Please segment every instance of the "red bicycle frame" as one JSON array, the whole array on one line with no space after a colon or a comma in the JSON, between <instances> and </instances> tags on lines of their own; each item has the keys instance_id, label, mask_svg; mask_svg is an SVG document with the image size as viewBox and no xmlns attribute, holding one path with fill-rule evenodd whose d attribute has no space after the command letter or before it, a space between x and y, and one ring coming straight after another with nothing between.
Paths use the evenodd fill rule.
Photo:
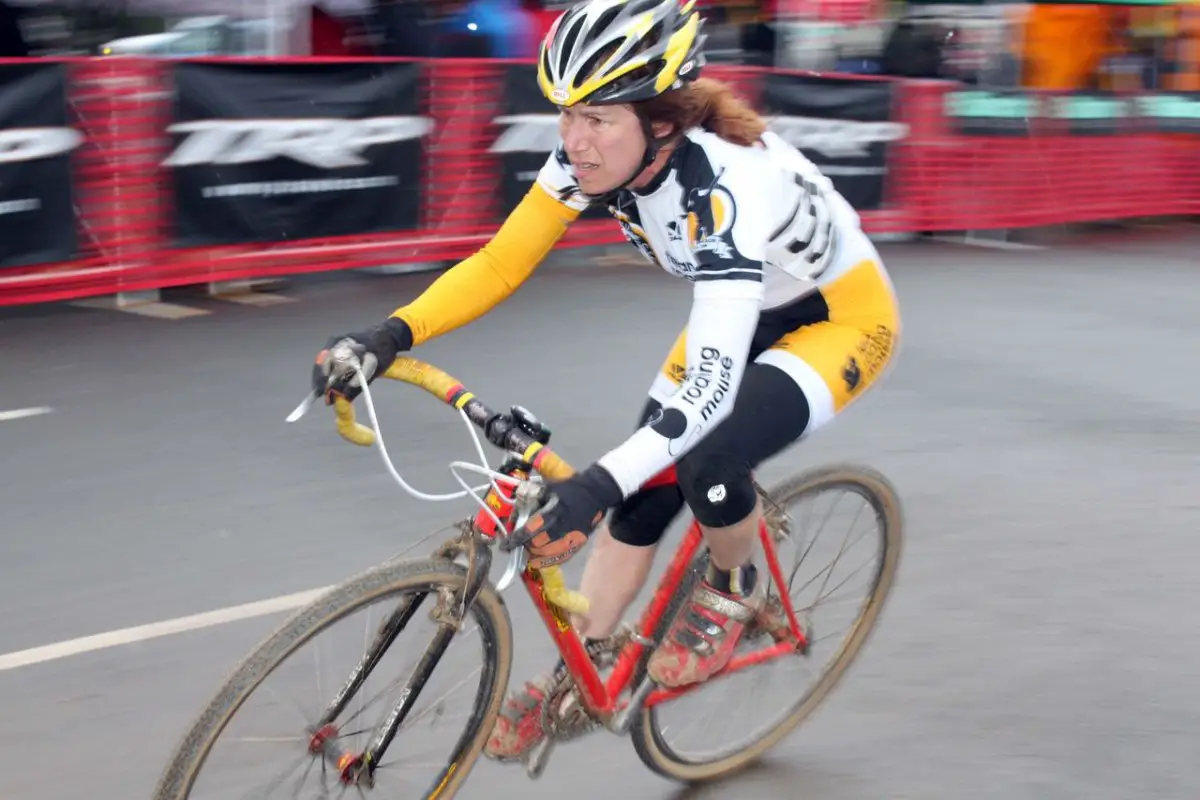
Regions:
<instances>
[{"instance_id":1,"label":"red bicycle frame","mask_svg":"<svg viewBox=\"0 0 1200 800\"><path fill-rule=\"evenodd\" d=\"M660 582L651 601L642 614L637 631L640 637L635 637L624 646L607 681L602 679L566 613L548 603L538 572L526 569L521 576L532 600L556 645L589 710L600 719L609 720L618 709L618 700L629 686L636 666L647 646L638 641L650 641L668 607L677 594L685 573L703 541L699 524L693 519ZM779 595L789 622L791 638L744 655L735 656L721 674L730 674L806 648L809 644L797 621L790 597L783 590ZM778 587L787 587L770 532L763 521L759 527L759 538L765 553L769 571ZM686 694L695 687L688 686L671 689L655 689L645 698L644 705L650 707ZM675 482L675 472L672 466L644 486L667 485Z\"/></svg>"}]
</instances>

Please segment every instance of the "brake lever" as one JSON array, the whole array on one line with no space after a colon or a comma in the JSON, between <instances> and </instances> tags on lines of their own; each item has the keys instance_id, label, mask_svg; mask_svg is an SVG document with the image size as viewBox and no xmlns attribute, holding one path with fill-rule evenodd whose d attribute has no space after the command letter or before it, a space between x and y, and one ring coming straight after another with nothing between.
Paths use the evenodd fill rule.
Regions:
<instances>
[{"instance_id":1,"label":"brake lever","mask_svg":"<svg viewBox=\"0 0 1200 800\"><path fill-rule=\"evenodd\" d=\"M334 363L326 382L326 388L332 385L338 376L345 374L352 374L359 363L357 357L349 346L343 345L337 345L330 352L330 358ZM311 408L320 394L312 390L306 397L286 418L287 424L296 422L305 416Z\"/></svg>"},{"instance_id":2,"label":"brake lever","mask_svg":"<svg viewBox=\"0 0 1200 800\"><path fill-rule=\"evenodd\" d=\"M513 527L514 531L522 528L540 505L545 491L545 485L531 481L522 481L514 492L514 505L518 511ZM499 543L500 549L510 551L506 567L496 584L497 592L504 592L525 569L527 558L527 551L525 547L511 545L505 536Z\"/></svg>"},{"instance_id":3,"label":"brake lever","mask_svg":"<svg viewBox=\"0 0 1200 800\"><path fill-rule=\"evenodd\" d=\"M510 553L508 559L505 569L496 584L496 588L498 592L503 592L514 583L517 577L524 571L526 560L526 550L523 548L518 548Z\"/></svg>"},{"instance_id":4,"label":"brake lever","mask_svg":"<svg viewBox=\"0 0 1200 800\"><path fill-rule=\"evenodd\" d=\"M513 495L513 505L517 510L517 516L512 528L514 532L521 529L542 505L548 490L545 484L534 480L525 480L517 485ZM514 543L511 536L505 535L498 543L500 549L504 552L524 551L524 546Z\"/></svg>"},{"instance_id":5,"label":"brake lever","mask_svg":"<svg viewBox=\"0 0 1200 800\"><path fill-rule=\"evenodd\" d=\"M317 396L315 392L310 392L306 398L290 413L286 419L287 424L296 422L306 415L316 401Z\"/></svg>"}]
</instances>

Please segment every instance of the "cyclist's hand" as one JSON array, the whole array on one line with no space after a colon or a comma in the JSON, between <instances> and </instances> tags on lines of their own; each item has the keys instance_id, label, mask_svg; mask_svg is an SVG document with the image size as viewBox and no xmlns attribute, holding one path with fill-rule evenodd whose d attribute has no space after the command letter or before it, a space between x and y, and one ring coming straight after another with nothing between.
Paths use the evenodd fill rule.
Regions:
<instances>
[{"instance_id":1,"label":"cyclist's hand","mask_svg":"<svg viewBox=\"0 0 1200 800\"><path fill-rule=\"evenodd\" d=\"M339 344L347 346L356 355L369 384L381 372L389 368L399 352L409 350L412 345L412 334L407 324L398 318L390 318L383 323L368 330L331 337L317 356L312 372L312 388L315 395L324 397L326 405L332 405L337 396L352 402L363 390L356 372L339 372L338 367L331 358L331 351Z\"/></svg>"},{"instance_id":2,"label":"cyclist's hand","mask_svg":"<svg viewBox=\"0 0 1200 800\"><path fill-rule=\"evenodd\" d=\"M576 554L587 542L588 538L601 521L606 511L620 503L624 495L607 471L597 465L593 466L565 481L551 485L549 500L522 528L514 532L515 543L527 546L530 568L539 569L564 563Z\"/></svg>"}]
</instances>

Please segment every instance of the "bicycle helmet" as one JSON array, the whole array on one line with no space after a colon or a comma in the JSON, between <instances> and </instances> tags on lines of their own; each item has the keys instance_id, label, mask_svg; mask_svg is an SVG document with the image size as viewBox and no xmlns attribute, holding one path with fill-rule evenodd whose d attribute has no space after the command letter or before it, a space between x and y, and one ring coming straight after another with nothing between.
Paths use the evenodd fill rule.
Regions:
<instances>
[{"instance_id":1,"label":"bicycle helmet","mask_svg":"<svg viewBox=\"0 0 1200 800\"><path fill-rule=\"evenodd\" d=\"M593 105L634 103L654 97L697 78L704 64L702 22L693 0L591 0L569 8L554 21L539 50L538 84L545 97L560 108L585 103Z\"/></svg>"}]
</instances>

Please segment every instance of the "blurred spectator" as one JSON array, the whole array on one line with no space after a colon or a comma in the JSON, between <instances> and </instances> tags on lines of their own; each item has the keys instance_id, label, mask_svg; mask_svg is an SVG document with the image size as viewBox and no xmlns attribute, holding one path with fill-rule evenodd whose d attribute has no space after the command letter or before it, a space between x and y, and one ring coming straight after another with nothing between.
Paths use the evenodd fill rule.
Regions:
<instances>
[{"instance_id":1,"label":"blurred spectator","mask_svg":"<svg viewBox=\"0 0 1200 800\"><path fill-rule=\"evenodd\" d=\"M1022 19L1018 10L1006 15L997 29L991 31L987 46L987 57L978 72L977 83L982 86L1001 88L1015 88L1020 86L1022 66L1021 56L1022 38Z\"/></svg>"},{"instance_id":2,"label":"blurred spectator","mask_svg":"<svg viewBox=\"0 0 1200 800\"><path fill-rule=\"evenodd\" d=\"M1101 63L1108 51L1111 34L1112 8L1099 5L1069 5L1035 4L1029 10L1025 30L1026 72L1023 83L1030 88L1065 90L1090 88L1095 83Z\"/></svg>"},{"instance_id":3,"label":"blurred spectator","mask_svg":"<svg viewBox=\"0 0 1200 800\"><path fill-rule=\"evenodd\" d=\"M379 34L378 54L383 56L402 57L427 57L435 55L432 19L428 0L375 0L372 17Z\"/></svg>"},{"instance_id":4,"label":"blurred spectator","mask_svg":"<svg viewBox=\"0 0 1200 800\"><path fill-rule=\"evenodd\" d=\"M1164 80L1165 88L1172 91L1200 91L1200 2L1179 7L1175 37L1168 43L1166 59L1169 65L1168 72Z\"/></svg>"},{"instance_id":5,"label":"blurred spectator","mask_svg":"<svg viewBox=\"0 0 1200 800\"><path fill-rule=\"evenodd\" d=\"M447 38L455 52L447 54L497 58L531 58L536 56L536 20L526 7L522 0L471 0L462 7L460 12L451 16L446 23ZM463 54L461 48L466 48L474 52Z\"/></svg>"},{"instance_id":6,"label":"blurred spectator","mask_svg":"<svg viewBox=\"0 0 1200 800\"><path fill-rule=\"evenodd\" d=\"M887 40L881 55L881 68L885 75L913 78L932 79L941 77L945 34L940 25L909 19L902 19L896 24Z\"/></svg>"}]
</instances>

